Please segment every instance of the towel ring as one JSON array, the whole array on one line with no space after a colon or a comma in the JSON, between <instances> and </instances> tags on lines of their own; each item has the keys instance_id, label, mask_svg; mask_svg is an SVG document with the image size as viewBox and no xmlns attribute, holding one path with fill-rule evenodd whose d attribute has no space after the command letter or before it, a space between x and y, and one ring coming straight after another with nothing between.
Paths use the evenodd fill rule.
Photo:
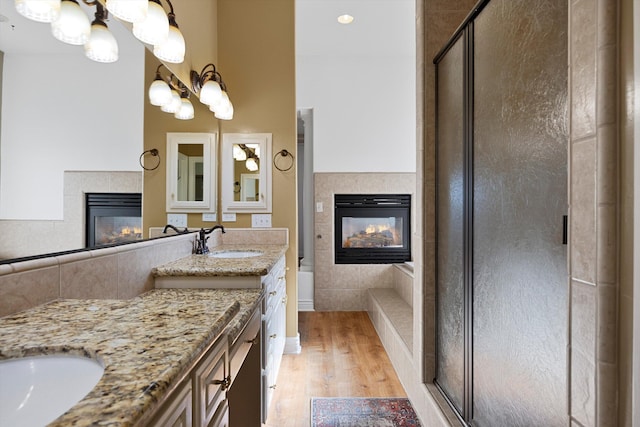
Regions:
<instances>
[{"instance_id":1,"label":"towel ring","mask_svg":"<svg viewBox=\"0 0 640 427\"><path fill-rule=\"evenodd\" d=\"M161 158L157 149L153 148L154 149L147 150L142 153L139 158L139 163L141 167L145 170L149 171L154 170L158 168L161 162ZM148 153L154 157L158 157L158 159L157 163L154 167L150 167L150 168L144 166L143 162L143 158L145 154L147 154Z\"/></svg>"},{"instance_id":2,"label":"towel ring","mask_svg":"<svg viewBox=\"0 0 640 427\"><path fill-rule=\"evenodd\" d=\"M295 158L293 154L289 152L285 149L282 149L274 155L273 162L275 168L281 171L288 171L293 167L295 162ZM290 164L286 167L280 167L277 160L281 158L290 158Z\"/></svg>"}]
</instances>

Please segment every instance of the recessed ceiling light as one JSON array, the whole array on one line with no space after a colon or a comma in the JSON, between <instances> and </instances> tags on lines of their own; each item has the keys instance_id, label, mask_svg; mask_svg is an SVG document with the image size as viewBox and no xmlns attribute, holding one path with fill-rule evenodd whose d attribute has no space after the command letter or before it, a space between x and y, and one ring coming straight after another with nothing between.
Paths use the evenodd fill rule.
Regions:
<instances>
[{"instance_id":1,"label":"recessed ceiling light","mask_svg":"<svg viewBox=\"0 0 640 427\"><path fill-rule=\"evenodd\" d=\"M354 21L354 17L350 15L346 14L342 15L340 15L337 19L338 22L342 24L349 24L353 22Z\"/></svg>"}]
</instances>

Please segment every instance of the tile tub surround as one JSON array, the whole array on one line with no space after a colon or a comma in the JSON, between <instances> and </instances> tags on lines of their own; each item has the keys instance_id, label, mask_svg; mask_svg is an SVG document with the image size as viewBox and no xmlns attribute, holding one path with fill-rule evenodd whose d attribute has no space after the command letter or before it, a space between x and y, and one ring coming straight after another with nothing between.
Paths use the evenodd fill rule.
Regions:
<instances>
[{"instance_id":1,"label":"tile tub surround","mask_svg":"<svg viewBox=\"0 0 640 427\"><path fill-rule=\"evenodd\" d=\"M411 216L412 236L418 226L416 219L416 174L412 173L315 173L314 180L315 203L322 202L324 211L314 213L314 255L314 309L320 311L367 311L367 288L393 288L393 264L334 264L334 194L412 194ZM415 245L412 238L412 251L415 258Z\"/></svg>"},{"instance_id":2,"label":"tile tub surround","mask_svg":"<svg viewBox=\"0 0 640 427\"><path fill-rule=\"evenodd\" d=\"M272 269L280 258L285 255L288 245L223 245L212 248L210 253L229 251L261 251L263 255L245 258L215 258L208 255L191 255L159 266L152 269L152 274L156 277L186 276L193 277L207 277L224 276L228 277L247 276L264 276Z\"/></svg>"},{"instance_id":3,"label":"tile tub surround","mask_svg":"<svg viewBox=\"0 0 640 427\"><path fill-rule=\"evenodd\" d=\"M154 284L151 268L159 265L191 254L194 235L178 235L108 248L92 250L57 256L52 256L39 259L0 265L0 317L15 313L60 298L119 299L130 299L152 289Z\"/></svg>"},{"instance_id":4,"label":"tile tub surround","mask_svg":"<svg viewBox=\"0 0 640 427\"><path fill-rule=\"evenodd\" d=\"M56 353L73 353L96 359L105 366L104 374L94 389L69 411L53 422L50 426L92 426L99 420L103 425L130 426L151 412L164 394L188 372L203 352L223 332L239 333L250 314L261 301L261 290L153 290L129 301L115 300L59 300L0 319L0 359ZM232 342L238 336L228 337ZM244 313L238 320L238 313Z\"/></svg>"}]
</instances>

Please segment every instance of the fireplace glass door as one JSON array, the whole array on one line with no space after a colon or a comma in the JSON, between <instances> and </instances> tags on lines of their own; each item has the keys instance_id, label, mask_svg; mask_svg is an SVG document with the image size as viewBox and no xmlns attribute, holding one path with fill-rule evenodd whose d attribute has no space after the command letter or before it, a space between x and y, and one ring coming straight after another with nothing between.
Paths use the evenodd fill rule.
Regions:
<instances>
[{"instance_id":1,"label":"fireplace glass door","mask_svg":"<svg viewBox=\"0 0 640 427\"><path fill-rule=\"evenodd\" d=\"M86 193L86 246L90 247L123 243L142 239L141 194L115 193Z\"/></svg>"}]
</instances>

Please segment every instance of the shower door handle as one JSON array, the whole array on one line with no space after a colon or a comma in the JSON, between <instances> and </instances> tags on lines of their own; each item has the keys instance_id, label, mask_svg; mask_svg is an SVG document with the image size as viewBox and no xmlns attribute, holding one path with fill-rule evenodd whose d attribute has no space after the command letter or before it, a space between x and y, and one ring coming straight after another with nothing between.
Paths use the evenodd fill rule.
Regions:
<instances>
[{"instance_id":1,"label":"shower door handle","mask_svg":"<svg viewBox=\"0 0 640 427\"><path fill-rule=\"evenodd\" d=\"M567 245L568 241L568 215L563 215L563 224L562 243L563 245Z\"/></svg>"}]
</instances>

